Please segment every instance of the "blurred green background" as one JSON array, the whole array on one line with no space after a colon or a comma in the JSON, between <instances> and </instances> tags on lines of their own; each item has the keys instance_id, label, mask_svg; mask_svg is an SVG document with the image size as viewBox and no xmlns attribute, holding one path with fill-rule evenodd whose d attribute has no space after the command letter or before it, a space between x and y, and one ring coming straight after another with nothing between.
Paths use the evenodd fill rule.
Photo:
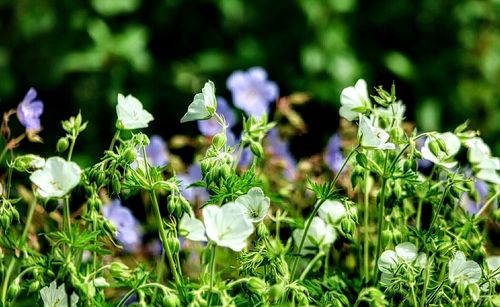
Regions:
<instances>
[{"instance_id":1,"label":"blurred green background","mask_svg":"<svg viewBox=\"0 0 500 307\"><path fill-rule=\"evenodd\" d=\"M91 123L77 145L78 157L84 164L93 162L109 144L114 129L116 96L118 92L136 95L156 119L146 132L159 134L167 138L177 133L196 134L196 124L180 125L179 120L195 93L208 78L215 82L218 94L231 99L224 82L232 71L261 65L268 71L270 79L279 83L281 96L302 90L312 95L311 103L299 109L309 126L309 134L292 140L292 151L298 156L321 152L329 135L338 128L339 95L342 88L352 85L359 78L365 78L370 86L383 85L387 87L395 80L399 96L408 105L408 119L417 123L420 130L449 130L470 117L472 128L480 130L497 156L500 152L500 1L414 0L383 1L379 0L291 0L287 1L195 0L148 1L144 0L95 0L85 1L63 0L0 0L0 100L1 112L16 106L31 85L36 88L45 105L42 136L51 147L44 150L52 154L58 137L63 135L59 122L80 111ZM43 151L40 145L29 145Z\"/></svg>"}]
</instances>

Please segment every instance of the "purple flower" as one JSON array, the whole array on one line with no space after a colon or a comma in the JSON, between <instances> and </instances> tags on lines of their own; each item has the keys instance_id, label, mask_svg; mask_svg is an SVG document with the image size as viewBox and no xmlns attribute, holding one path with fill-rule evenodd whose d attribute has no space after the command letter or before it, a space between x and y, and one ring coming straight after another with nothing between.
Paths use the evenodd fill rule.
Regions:
<instances>
[{"instance_id":1,"label":"purple flower","mask_svg":"<svg viewBox=\"0 0 500 307\"><path fill-rule=\"evenodd\" d=\"M43 112L43 102L39 100L36 100L37 93L34 88L30 88L22 101L17 108L17 114L18 118L21 123L26 129L33 130L37 131L41 129L40 117Z\"/></svg>"},{"instance_id":2,"label":"purple flower","mask_svg":"<svg viewBox=\"0 0 500 307\"><path fill-rule=\"evenodd\" d=\"M192 203L197 200L203 203L209 198L209 194L205 188L197 187L192 187L188 188L188 186L197 181L201 180L202 178L201 168L199 164L193 164L188 168L187 173L180 174L176 177L181 181L182 194L188 201Z\"/></svg>"},{"instance_id":3,"label":"purple flower","mask_svg":"<svg viewBox=\"0 0 500 307\"><path fill-rule=\"evenodd\" d=\"M471 196L467 193L462 193L461 203L465 210L470 214L476 214L485 203L487 199L487 196L489 191L489 187L487 183L481 180L477 179L474 184L474 187L477 192L478 198L477 202L471 198Z\"/></svg>"},{"instance_id":4,"label":"purple flower","mask_svg":"<svg viewBox=\"0 0 500 307\"><path fill-rule=\"evenodd\" d=\"M339 172L342 165L344 161L344 157L341 148L341 139L339 135L335 132L330 138L326 147L323 158L325 162L328 166L335 174Z\"/></svg>"},{"instance_id":5,"label":"purple flower","mask_svg":"<svg viewBox=\"0 0 500 307\"><path fill-rule=\"evenodd\" d=\"M236 122L236 118L231 108L227 102L224 98L217 96L217 107L216 112L224 117L230 129L234 126ZM197 120L198 127L201 133L206 136L213 136L221 131L221 127L214 116L210 120Z\"/></svg>"},{"instance_id":6,"label":"purple flower","mask_svg":"<svg viewBox=\"0 0 500 307\"><path fill-rule=\"evenodd\" d=\"M126 251L133 252L137 251L141 243L142 235L140 228L140 224L136 218L133 215L129 208L122 206L120 200L114 199L111 203L103 207L103 215L112 222L115 226L117 230L116 238L123 246Z\"/></svg>"},{"instance_id":7,"label":"purple flower","mask_svg":"<svg viewBox=\"0 0 500 307\"><path fill-rule=\"evenodd\" d=\"M285 177L290 180L294 179L296 175L296 160L292 155L289 150L289 143L280 138L277 128L272 128L266 138L267 142L267 146L266 147L269 152L271 152L273 159L277 159L283 165L284 173Z\"/></svg>"},{"instance_id":8,"label":"purple flower","mask_svg":"<svg viewBox=\"0 0 500 307\"><path fill-rule=\"evenodd\" d=\"M228 89L231 91L234 105L243 110L248 115L260 116L265 113L269 113L269 104L278 98L279 90L277 85L275 82L267 80L267 73L262 67L251 67L247 72L241 71L236 71L231 74L227 80L226 84Z\"/></svg>"}]
</instances>

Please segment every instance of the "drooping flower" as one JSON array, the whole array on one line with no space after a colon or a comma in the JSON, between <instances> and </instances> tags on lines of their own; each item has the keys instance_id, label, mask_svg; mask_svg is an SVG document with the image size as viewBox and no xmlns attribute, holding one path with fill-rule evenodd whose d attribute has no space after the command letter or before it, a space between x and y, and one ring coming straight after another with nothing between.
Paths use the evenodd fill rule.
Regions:
<instances>
[{"instance_id":1,"label":"drooping flower","mask_svg":"<svg viewBox=\"0 0 500 307\"><path fill-rule=\"evenodd\" d=\"M287 141L283 140L280 136L277 128L272 128L269 132L266 138L267 143L266 150L271 153L272 156L271 161L280 166L282 165L283 173L287 179L292 180L296 177L296 160L292 155L289 149L289 145Z\"/></svg>"},{"instance_id":2,"label":"drooping flower","mask_svg":"<svg viewBox=\"0 0 500 307\"><path fill-rule=\"evenodd\" d=\"M359 116L359 121L358 138L360 141L361 146L366 148L386 150L387 149L395 149L395 145L388 142L390 136L386 131L380 128L374 126L368 118L362 115Z\"/></svg>"},{"instance_id":3,"label":"drooping flower","mask_svg":"<svg viewBox=\"0 0 500 307\"><path fill-rule=\"evenodd\" d=\"M348 87L342 90L340 98L341 106L339 110L339 114L343 117L350 121L352 121L358 118L360 114L364 114L371 108L371 104L368 96L367 85L363 79L359 79L354 86Z\"/></svg>"},{"instance_id":4,"label":"drooping flower","mask_svg":"<svg viewBox=\"0 0 500 307\"><path fill-rule=\"evenodd\" d=\"M262 189L258 187L254 187L249 190L247 194L240 196L235 200L235 204L239 206L245 216L253 223L259 223L267 216L270 205L270 199L264 195Z\"/></svg>"},{"instance_id":5,"label":"drooping flower","mask_svg":"<svg viewBox=\"0 0 500 307\"><path fill-rule=\"evenodd\" d=\"M222 116L225 120L226 124L227 124L229 129L233 127L236 122L236 118L231 108L225 99L221 97L217 97L217 107L216 112ZM213 117L207 120L197 120L198 128L203 135L208 136L213 136L218 133L222 130L221 124Z\"/></svg>"},{"instance_id":6,"label":"drooping flower","mask_svg":"<svg viewBox=\"0 0 500 307\"><path fill-rule=\"evenodd\" d=\"M147 159L148 164L154 167L161 167L165 166L168 162L168 151L166 143L161 136L157 135L151 135L149 144L145 148ZM137 169L137 167L144 168L144 162L142 149L139 146L138 148L136 161L131 164L132 169Z\"/></svg>"},{"instance_id":7,"label":"drooping flower","mask_svg":"<svg viewBox=\"0 0 500 307\"><path fill-rule=\"evenodd\" d=\"M19 104L17 108L17 116L20 122L26 129L31 130L37 131L41 130L41 124L40 117L43 112L44 106L42 101L36 99L37 93L34 88L30 88L29 90L23 99Z\"/></svg>"},{"instance_id":8,"label":"drooping flower","mask_svg":"<svg viewBox=\"0 0 500 307\"><path fill-rule=\"evenodd\" d=\"M500 177L497 172L500 170L500 159L496 157L491 157L491 151L489 147L480 137L475 137L465 142L467 147L469 147L468 153L468 157L469 161L472 165L475 172L477 178L496 184L500 184Z\"/></svg>"},{"instance_id":9,"label":"drooping flower","mask_svg":"<svg viewBox=\"0 0 500 307\"><path fill-rule=\"evenodd\" d=\"M437 134L427 138L424 144L421 149L422 157L436 164L449 169L454 167L457 165L457 161L454 160L454 157L458 152L460 148L460 141L457 136L450 132L445 132L447 133Z\"/></svg>"},{"instance_id":10,"label":"drooping flower","mask_svg":"<svg viewBox=\"0 0 500 307\"><path fill-rule=\"evenodd\" d=\"M416 247L413 243L409 242L406 242L399 244L395 247L395 251L391 250L387 250L382 253L377 261L377 265L379 269L382 273L381 281L383 284L387 284L393 276L395 270L399 265L401 263L405 263L409 265L414 265L421 268L425 267L427 263L427 256L423 253L419 253Z\"/></svg>"},{"instance_id":11,"label":"drooping flower","mask_svg":"<svg viewBox=\"0 0 500 307\"><path fill-rule=\"evenodd\" d=\"M319 210L318 209L318 214L325 222L329 224L334 225L338 224L342 218L346 215L346 210L344 206L340 201L332 200L326 200L321 206Z\"/></svg>"},{"instance_id":12,"label":"drooping flower","mask_svg":"<svg viewBox=\"0 0 500 307\"><path fill-rule=\"evenodd\" d=\"M322 219L318 217L314 217L312 221L306 237L304 241L304 244L301 252L303 255L307 254L314 253L316 249L320 248L320 249L333 243L337 236L335 230L332 225L325 223ZM304 235L304 229L295 229L292 234L292 236L297 247L300 246L300 243Z\"/></svg>"},{"instance_id":13,"label":"drooping flower","mask_svg":"<svg viewBox=\"0 0 500 307\"><path fill-rule=\"evenodd\" d=\"M185 212L179 223L179 235L193 241L199 241L204 242L209 241L205 235L205 228L202 222L194 217L194 212L190 215Z\"/></svg>"},{"instance_id":14,"label":"drooping flower","mask_svg":"<svg viewBox=\"0 0 500 307\"><path fill-rule=\"evenodd\" d=\"M182 191L181 194L191 203L192 203L198 200L199 202L204 203L210 197L206 189L201 187L187 187L191 184L202 179L202 175L201 168L199 164L192 164L187 170L187 172L185 173L178 174L177 177L181 182L181 187Z\"/></svg>"},{"instance_id":15,"label":"drooping flower","mask_svg":"<svg viewBox=\"0 0 500 307\"><path fill-rule=\"evenodd\" d=\"M482 272L479 264L474 261L470 260L466 260L464 253L459 251L455 254L453 259L449 261L448 265L449 269L449 274L448 276L451 284L460 283L466 286L469 284L476 283L479 281L482 275Z\"/></svg>"},{"instance_id":16,"label":"drooping flower","mask_svg":"<svg viewBox=\"0 0 500 307\"><path fill-rule=\"evenodd\" d=\"M341 140L339 134L335 133L335 134L331 136L329 140L324 153L323 158L326 164L335 174L339 172L342 165L344 161L344 156L341 150Z\"/></svg>"},{"instance_id":17,"label":"drooping flower","mask_svg":"<svg viewBox=\"0 0 500 307\"><path fill-rule=\"evenodd\" d=\"M220 207L213 205L207 205L202 210L207 237L218 245L218 246L227 247L237 252L241 251L246 246L248 237L253 233L254 229L252 224L244 215L240 208L230 203L228 203Z\"/></svg>"},{"instance_id":18,"label":"drooping flower","mask_svg":"<svg viewBox=\"0 0 500 307\"><path fill-rule=\"evenodd\" d=\"M148 111L144 110L142 103L135 97L129 94L125 98L125 96L119 93L117 99L118 99L118 103L116 107L117 116L120 123L121 128L126 130L130 130L148 127L149 122L155 118L151 115Z\"/></svg>"},{"instance_id":19,"label":"drooping flower","mask_svg":"<svg viewBox=\"0 0 500 307\"><path fill-rule=\"evenodd\" d=\"M139 221L134 217L130 209L122 205L119 199L114 199L110 204L103 206L103 216L110 220L115 226L117 230L116 238L123 246L126 251L133 252L139 248L142 237Z\"/></svg>"},{"instance_id":20,"label":"drooping flower","mask_svg":"<svg viewBox=\"0 0 500 307\"><path fill-rule=\"evenodd\" d=\"M215 114L217 106L217 102L215 94L215 87L213 82L209 80L205 84L203 88L201 93L197 93L194 97L193 102L189 105L186 113L181 119L180 123L197 120L205 120L211 118Z\"/></svg>"},{"instance_id":21,"label":"drooping flower","mask_svg":"<svg viewBox=\"0 0 500 307\"><path fill-rule=\"evenodd\" d=\"M267 80L267 73L262 67L252 67L245 72L239 70L232 73L227 80L226 84L228 89L231 91L234 105L243 110L248 115L260 116L265 113L269 113L269 106L271 102L277 99L279 90L277 85L275 82Z\"/></svg>"},{"instance_id":22,"label":"drooping flower","mask_svg":"<svg viewBox=\"0 0 500 307\"><path fill-rule=\"evenodd\" d=\"M67 161L59 157L52 157L47 159L43 169L37 170L31 174L30 179L38 188L38 193L43 197L48 198L52 197L59 198L65 195L79 184L81 176L81 169L76 163Z\"/></svg>"}]
</instances>

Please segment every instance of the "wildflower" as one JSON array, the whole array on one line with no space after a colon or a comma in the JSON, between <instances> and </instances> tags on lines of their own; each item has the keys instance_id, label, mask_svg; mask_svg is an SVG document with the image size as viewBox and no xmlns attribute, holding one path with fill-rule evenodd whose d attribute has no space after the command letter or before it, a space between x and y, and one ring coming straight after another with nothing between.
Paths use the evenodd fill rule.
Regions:
<instances>
[{"instance_id":1,"label":"wildflower","mask_svg":"<svg viewBox=\"0 0 500 307\"><path fill-rule=\"evenodd\" d=\"M118 94L118 103L116 109L117 114L120 128L128 130L143 128L148 127L148 123L154 119L152 115L148 111L144 110L141 102L135 97L129 94L126 97L121 94Z\"/></svg>"},{"instance_id":2,"label":"wildflower","mask_svg":"<svg viewBox=\"0 0 500 307\"><path fill-rule=\"evenodd\" d=\"M278 98L279 89L275 82L267 80L267 73L262 67L252 67L246 72L240 71L236 71L231 74L227 80L227 87L231 92L234 105L243 110L248 115L260 116L269 112L269 104Z\"/></svg>"},{"instance_id":3,"label":"wildflower","mask_svg":"<svg viewBox=\"0 0 500 307\"><path fill-rule=\"evenodd\" d=\"M314 249L323 247L332 244L335 240L337 236L335 230L332 225L325 223L322 219L318 217L314 217L312 221L305 240L301 253L303 254L314 253ZM304 229L295 229L292 234L294 240L297 247L299 246L303 236L304 236Z\"/></svg>"},{"instance_id":4,"label":"wildflower","mask_svg":"<svg viewBox=\"0 0 500 307\"><path fill-rule=\"evenodd\" d=\"M258 223L262 221L267 215L270 205L270 198L265 196L261 188L255 187L249 190L247 194L240 196L235 200L235 204L239 206L245 216L253 223Z\"/></svg>"},{"instance_id":5,"label":"wildflower","mask_svg":"<svg viewBox=\"0 0 500 307\"><path fill-rule=\"evenodd\" d=\"M389 138L389 134L384 130L374 126L366 116L360 115L359 120L359 124L358 137L360 141L361 146L368 148L385 150L386 149L395 149L395 145L388 142Z\"/></svg>"},{"instance_id":6,"label":"wildflower","mask_svg":"<svg viewBox=\"0 0 500 307\"><path fill-rule=\"evenodd\" d=\"M38 193L44 198L54 197L58 198L63 196L79 184L81 176L81 169L76 163L67 161L59 157L52 157L47 159L43 169L37 170L31 174L30 179L38 188Z\"/></svg>"},{"instance_id":7,"label":"wildflower","mask_svg":"<svg viewBox=\"0 0 500 307\"><path fill-rule=\"evenodd\" d=\"M497 172L500 170L500 159L496 157L491 157L491 151L488 145L479 137L476 137L466 141L466 146L469 147L468 154L468 159L471 164L476 172L476 177L485 181L490 182L496 184L500 184L500 177Z\"/></svg>"},{"instance_id":8,"label":"wildflower","mask_svg":"<svg viewBox=\"0 0 500 307\"><path fill-rule=\"evenodd\" d=\"M457 136L450 132L445 132L447 133L437 134L431 137L427 138L424 144L421 149L422 157L436 164L449 169L454 167L457 165L457 161L454 161L454 157L458 152L460 148L460 141Z\"/></svg>"},{"instance_id":9,"label":"wildflower","mask_svg":"<svg viewBox=\"0 0 500 307\"><path fill-rule=\"evenodd\" d=\"M205 206L202 210L207 236L210 240L215 242L219 246L227 247L237 252L241 251L246 245L247 238L253 233L254 229L252 224L244 215L240 208L230 203L220 207L213 205Z\"/></svg>"},{"instance_id":10,"label":"wildflower","mask_svg":"<svg viewBox=\"0 0 500 307\"><path fill-rule=\"evenodd\" d=\"M382 253L377 261L377 265L382 274L381 282L384 284L388 283L392 277L395 269L402 263L405 263L409 265L414 265L421 268L425 267L427 263L427 256L423 253L418 253L416 246L410 242L406 242L399 244L395 247L395 251L391 250L387 250Z\"/></svg>"},{"instance_id":11,"label":"wildflower","mask_svg":"<svg viewBox=\"0 0 500 307\"><path fill-rule=\"evenodd\" d=\"M477 193L477 198L473 200L470 195L466 193L462 193L461 198L461 203L464 208L470 214L476 214L486 201L489 191L489 187L487 183L483 180L477 179L474 183L474 188Z\"/></svg>"},{"instance_id":12,"label":"wildflower","mask_svg":"<svg viewBox=\"0 0 500 307\"><path fill-rule=\"evenodd\" d=\"M41 130L41 126L40 117L43 112L44 106L42 101L36 99L37 93L34 88L30 88L24 98L19 104L17 108L17 116L20 122L26 129L31 130L37 131Z\"/></svg>"},{"instance_id":13,"label":"wildflower","mask_svg":"<svg viewBox=\"0 0 500 307\"><path fill-rule=\"evenodd\" d=\"M45 287L40 290L40 295L45 306L68 306L68 300L66 292L64 283L57 287L57 281L53 280L50 285ZM77 306L77 302L79 301L79 297L74 292L70 297L70 306Z\"/></svg>"},{"instance_id":14,"label":"wildflower","mask_svg":"<svg viewBox=\"0 0 500 307\"><path fill-rule=\"evenodd\" d=\"M142 236L140 229L140 224L137 220L133 215L130 209L126 207L121 204L120 200L115 199L109 204L102 207L103 215L112 222L115 226L117 230L116 238L123 246L126 251L133 252L137 250L140 244Z\"/></svg>"},{"instance_id":15,"label":"wildflower","mask_svg":"<svg viewBox=\"0 0 500 307\"><path fill-rule=\"evenodd\" d=\"M155 167L161 167L165 166L168 162L168 151L166 143L161 136L155 135L150 136L150 142L145 148L147 158L147 162L151 165ZM132 169L137 169L137 167L144 168L144 162L142 149L138 146L137 153L137 157L135 161L131 165Z\"/></svg>"},{"instance_id":16,"label":"wildflower","mask_svg":"<svg viewBox=\"0 0 500 307\"><path fill-rule=\"evenodd\" d=\"M404 104L400 101L391 104L386 108L380 107L376 109L377 116L378 120L383 122L385 127L399 127L403 121L406 108Z\"/></svg>"},{"instance_id":17,"label":"wildflower","mask_svg":"<svg viewBox=\"0 0 500 307\"><path fill-rule=\"evenodd\" d=\"M188 106L188 110L186 114L181 118L181 123L196 120L205 120L211 118L215 114L217 106L217 101L215 95L215 87L213 82L209 80L205 84L203 88L201 93L197 93L194 97L193 102Z\"/></svg>"},{"instance_id":18,"label":"wildflower","mask_svg":"<svg viewBox=\"0 0 500 307\"><path fill-rule=\"evenodd\" d=\"M221 97L217 97L217 107L216 112L222 116L225 120L225 121L228 126L227 128L232 128L236 122L236 118L231 108L225 99ZM222 128L220 123L214 118L211 118L207 120L201 120L197 121L198 128L203 135L208 136L213 136L221 131Z\"/></svg>"},{"instance_id":19,"label":"wildflower","mask_svg":"<svg viewBox=\"0 0 500 307\"><path fill-rule=\"evenodd\" d=\"M40 157L40 156L32 154L25 154L27 155L17 156L14 162L14 168L20 172L30 172L38 169L42 169L45 165L45 159Z\"/></svg>"},{"instance_id":20,"label":"wildflower","mask_svg":"<svg viewBox=\"0 0 500 307\"><path fill-rule=\"evenodd\" d=\"M482 273L480 266L474 261L470 260L466 260L464 253L458 250L455 254L453 259L449 261L448 265L449 269L449 274L448 276L451 284L457 283L465 285L476 283L480 280Z\"/></svg>"},{"instance_id":21,"label":"wildflower","mask_svg":"<svg viewBox=\"0 0 500 307\"><path fill-rule=\"evenodd\" d=\"M500 256L491 256L486 258L486 262L491 275L491 276L495 276L496 281L499 282L500 282Z\"/></svg>"},{"instance_id":22,"label":"wildflower","mask_svg":"<svg viewBox=\"0 0 500 307\"><path fill-rule=\"evenodd\" d=\"M318 214L323 220L329 224L334 225L338 223L346 214L346 210L344 206L340 201L332 200L326 200L321 206L319 210L318 209Z\"/></svg>"},{"instance_id":23,"label":"wildflower","mask_svg":"<svg viewBox=\"0 0 500 307\"><path fill-rule=\"evenodd\" d=\"M186 173L177 174L177 178L181 181L181 188L182 192L181 193L188 201L192 203L198 200L199 202L203 203L208 199L209 195L206 189L201 187L190 187L188 186L202 179L201 168L199 164L192 164L188 169Z\"/></svg>"},{"instance_id":24,"label":"wildflower","mask_svg":"<svg viewBox=\"0 0 500 307\"><path fill-rule=\"evenodd\" d=\"M339 134L335 133L335 134L331 136L326 147L325 152L323 158L326 164L334 173L338 173L344 161L344 157L341 148L341 140Z\"/></svg>"},{"instance_id":25,"label":"wildflower","mask_svg":"<svg viewBox=\"0 0 500 307\"><path fill-rule=\"evenodd\" d=\"M268 135L266 139L267 143L266 149L271 152L274 162L278 162L277 164L282 166L283 172L287 179L292 180L296 175L296 161L290 152L288 142L280 138L277 128L274 128L270 130Z\"/></svg>"},{"instance_id":26,"label":"wildflower","mask_svg":"<svg viewBox=\"0 0 500 307\"><path fill-rule=\"evenodd\" d=\"M350 121L354 120L358 118L360 114L363 114L369 111L371 107L371 104L368 96L367 85L363 79L359 79L356 83L354 87L353 86L343 89L340 98L341 106L339 110L339 114L343 117Z\"/></svg>"},{"instance_id":27,"label":"wildflower","mask_svg":"<svg viewBox=\"0 0 500 307\"><path fill-rule=\"evenodd\" d=\"M195 241L199 241L204 242L209 241L205 235L205 228L202 222L194 217L194 212L190 215L185 212L179 223L179 235L180 235L190 240Z\"/></svg>"}]
</instances>

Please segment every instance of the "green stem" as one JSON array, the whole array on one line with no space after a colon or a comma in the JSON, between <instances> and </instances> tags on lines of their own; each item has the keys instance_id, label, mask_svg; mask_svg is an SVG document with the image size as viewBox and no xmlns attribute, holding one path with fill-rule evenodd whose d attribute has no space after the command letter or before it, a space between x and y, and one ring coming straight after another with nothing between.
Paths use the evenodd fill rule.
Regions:
<instances>
[{"instance_id":1,"label":"green stem","mask_svg":"<svg viewBox=\"0 0 500 307\"><path fill-rule=\"evenodd\" d=\"M431 231L435 222L437 219L442 207L447 194L451 186L452 185L447 185L444 191L439 204L434 214L433 215L429 228L429 232L427 233L431 233Z\"/></svg>"},{"instance_id":2,"label":"green stem","mask_svg":"<svg viewBox=\"0 0 500 307\"><path fill-rule=\"evenodd\" d=\"M6 153L7 153L8 149L8 142L0 154L0 163L2 162L4 158Z\"/></svg>"},{"instance_id":3,"label":"green stem","mask_svg":"<svg viewBox=\"0 0 500 307\"><path fill-rule=\"evenodd\" d=\"M326 281L328 277L329 266L329 262L330 254L331 247L330 247L326 250L325 255L325 259L324 270L323 281Z\"/></svg>"},{"instance_id":4,"label":"green stem","mask_svg":"<svg viewBox=\"0 0 500 307\"><path fill-rule=\"evenodd\" d=\"M118 128L114 135L112 139L109 147L108 150L113 151L114 145L116 141L119 137L121 130L119 129Z\"/></svg>"},{"instance_id":5,"label":"green stem","mask_svg":"<svg viewBox=\"0 0 500 307\"><path fill-rule=\"evenodd\" d=\"M303 235L300 242L297 253L296 255L300 255L305 242L305 237L306 239L311 224L313 219L316 215L318 211L321 206L327 199L318 199L315 204L313 211L310 216L309 216L305 226ZM332 182L332 186L335 186L342 172L350 159L354 153L359 147L359 145L353 148L344 161L341 167L335 176ZM296 256L296 257L292 266L291 279L293 282L299 259L299 256Z\"/></svg>"},{"instance_id":6,"label":"green stem","mask_svg":"<svg viewBox=\"0 0 500 307\"><path fill-rule=\"evenodd\" d=\"M241 142L238 149L237 155L234 161L233 162L233 168L235 171L238 167L239 162L241 158L242 152L244 148L243 144Z\"/></svg>"},{"instance_id":7,"label":"green stem","mask_svg":"<svg viewBox=\"0 0 500 307\"><path fill-rule=\"evenodd\" d=\"M369 190L370 186L369 181L369 171L365 171L365 191L364 198L364 274L367 281L369 280Z\"/></svg>"},{"instance_id":8,"label":"green stem","mask_svg":"<svg viewBox=\"0 0 500 307\"><path fill-rule=\"evenodd\" d=\"M64 228L68 233L70 237L72 236L71 223L70 211L69 196L65 196L64 201L63 213L64 219Z\"/></svg>"},{"instance_id":9,"label":"green stem","mask_svg":"<svg viewBox=\"0 0 500 307\"><path fill-rule=\"evenodd\" d=\"M33 195L33 199L31 203L29 205L27 218L26 220L24 229L19 242L20 242L19 247L20 248L22 248L24 246L27 236L30 224L31 224L32 219L36 205L37 198L36 197L34 193Z\"/></svg>"},{"instance_id":10,"label":"green stem","mask_svg":"<svg viewBox=\"0 0 500 307\"><path fill-rule=\"evenodd\" d=\"M214 282L214 277L216 258L216 245L214 244L212 244L212 249L210 261L210 269L209 274L210 282L209 287L210 291L208 299L208 306L212 305L211 304L212 294Z\"/></svg>"},{"instance_id":11,"label":"green stem","mask_svg":"<svg viewBox=\"0 0 500 307\"><path fill-rule=\"evenodd\" d=\"M421 299L420 302L420 307L425 307L425 303L427 299L426 296L427 289L430 279L430 267L432 263L434 255L434 253L429 259L426 266L425 271L424 282Z\"/></svg>"},{"instance_id":12,"label":"green stem","mask_svg":"<svg viewBox=\"0 0 500 307\"><path fill-rule=\"evenodd\" d=\"M68 152L67 161L71 161L74 148L76 141L77 135L74 135L70 137L71 143L70 142L70 147Z\"/></svg>"},{"instance_id":13,"label":"green stem","mask_svg":"<svg viewBox=\"0 0 500 307\"><path fill-rule=\"evenodd\" d=\"M321 251L311 260L301 275L299 279L301 281L303 281L309 272L314 266L319 259L325 255L324 252Z\"/></svg>"},{"instance_id":14,"label":"green stem","mask_svg":"<svg viewBox=\"0 0 500 307\"><path fill-rule=\"evenodd\" d=\"M500 190L498 190L492 197L487 200L483 206L478 212L476 215L476 216L480 216L483 212L485 212L487 208L488 208L491 203L493 203L496 198L500 195Z\"/></svg>"},{"instance_id":15,"label":"green stem","mask_svg":"<svg viewBox=\"0 0 500 307\"><path fill-rule=\"evenodd\" d=\"M385 202L386 180L386 170L388 155L386 151L384 162L384 168L383 166L384 171L381 182L381 190L379 196L380 196L379 205L377 209L377 217L378 221L377 234L377 241L375 259L375 263L377 263L379 257L381 252L381 242L383 225L385 213ZM373 269L374 273L374 285L376 285L378 281L378 271ZM394 164L396 160L392 163Z\"/></svg>"},{"instance_id":16,"label":"green stem","mask_svg":"<svg viewBox=\"0 0 500 307\"><path fill-rule=\"evenodd\" d=\"M12 257L10 261L5 275L4 282L2 288L2 306L7 306L6 302L7 296L7 291L11 274L15 264L16 259L14 255L12 255Z\"/></svg>"},{"instance_id":17,"label":"green stem","mask_svg":"<svg viewBox=\"0 0 500 307\"><path fill-rule=\"evenodd\" d=\"M423 202L424 199L420 197L418 201L417 213L416 220L416 225L417 230L420 230L421 226L421 216L422 212Z\"/></svg>"}]
</instances>

